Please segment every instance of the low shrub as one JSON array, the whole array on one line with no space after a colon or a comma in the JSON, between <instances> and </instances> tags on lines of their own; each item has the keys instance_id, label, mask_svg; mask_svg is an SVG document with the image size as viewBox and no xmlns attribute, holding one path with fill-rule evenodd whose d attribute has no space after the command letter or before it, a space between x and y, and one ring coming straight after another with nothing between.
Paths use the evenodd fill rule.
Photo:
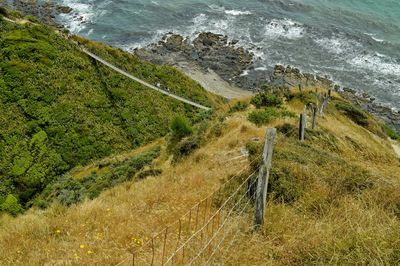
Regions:
<instances>
[{"instance_id":1,"label":"low shrub","mask_svg":"<svg viewBox=\"0 0 400 266\"><path fill-rule=\"evenodd\" d=\"M252 104L258 108L267 107L281 107L283 103L283 102L282 98L275 94L268 92L263 92L258 94L251 99L251 104Z\"/></svg>"},{"instance_id":2,"label":"low shrub","mask_svg":"<svg viewBox=\"0 0 400 266\"><path fill-rule=\"evenodd\" d=\"M394 140L400 140L400 134L399 134L393 129L387 125L385 124L382 125L382 129L386 134L387 136Z\"/></svg>"},{"instance_id":3,"label":"low shrub","mask_svg":"<svg viewBox=\"0 0 400 266\"><path fill-rule=\"evenodd\" d=\"M272 170L269 181L269 191L271 191L273 199L278 202L282 202L288 204L295 202L299 197L303 194L302 187L299 183L296 178L291 171L287 168L274 167Z\"/></svg>"},{"instance_id":4,"label":"low shrub","mask_svg":"<svg viewBox=\"0 0 400 266\"><path fill-rule=\"evenodd\" d=\"M229 113L240 112L240 111L244 111L248 108L249 104L245 102L240 101L236 103L235 104L235 105L230 108Z\"/></svg>"},{"instance_id":5,"label":"low shrub","mask_svg":"<svg viewBox=\"0 0 400 266\"><path fill-rule=\"evenodd\" d=\"M104 190L115 186L119 184L131 180L137 173L139 179L141 179L148 175L141 172L144 168L152 163L154 159L160 155L160 146L126 160L122 162L118 162L110 165L110 171L103 174L93 172L89 175L79 180L69 175L64 175L46 187L43 193L34 201L34 205L43 208L48 206L44 202L48 203L56 200L66 206L80 202L86 199L92 199L98 196Z\"/></svg>"},{"instance_id":6,"label":"low shrub","mask_svg":"<svg viewBox=\"0 0 400 266\"><path fill-rule=\"evenodd\" d=\"M268 109L259 110L255 110L250 113L248 117L248 120L253 123L257 125L257 126L261 126L267 124L271 122L275 119L279 117L279 114L277 110L273 108L266 108Z\"/></svg>"},{"instance_id":7,"label":"low shrub","mask_svg":"<svg viewBox=\"0 0 400 266\"><path fill-rule=\"evenodd\" d=\"M358 194L364 190L370 189L375 185L369 172L356 166L342 162L343 166L340 172L336 173L331 177L326 180L329 185L332 189L335 195L348 194Z\"/></svg>"},{"instance_id":8,"label":"low shrub","mask_svg":"<svg viewBox=\"0 0 400 266\"><path fill-rule=\"evenodd\" d=\"M14 216L15 216L22 212L23 210L23 209L17 198L15 197L11 194L8 194L4 201L0 206L0 210L8 213Z\"/></svg>"},{"instance_id":9,"label":"low shrub","mask_svg":"<svg viewBox=\"0 0 400 266\"><path fill-rule=\"evenodd\" d=\"M201 146L201 141L202 143L201 137L197 135L194 135L183 139L175 145L172 150L173 158L173 162L175 163L179 161L183 158L186 157L191 154Z\"/></svg>"},{"instance_id":10,"label":"low shrub","mask_svg":"<svg viewBox=\"0 0 400 266\"><path fill-rule=\"evenodd\" d=\"M277 131L281 133L287 137L291 137L296 136L297 138L298 134L298 128L292 124L286 123L285 124L277 126Z\"/></svg>"},{"instance_id":11,"label":"low shrub","mask_svg":"<svg viewBox=\"0 0 400 266\"><path fill-rule=\"evenodd\" d=\"M337 103L336 104L336 108L341 111L354 122L359 125L364 127L368 126L369 122L368 121L368 117L365 112L358 108L348 103L343 102L339 102Z\"/></svg>"},{"instance_id":12,"label":"low shrub","mask_svg":"<svg viewBox=\"0 0 400 266\"><path fill-rule=\"evenodd\" d=\"M312 92L308 92L302 91L303 92L296 93L294 94L292 99L297 99L304 103L309 103L314 101L314 97L315 97Z\"/></svg>"},{"instance_id":13,"label":"low shrub","mask_svg":"<svg viewBox=\"0 0 400 266\"><path fill-rule=\"evenodd\" d=\"M184 117L180 116L176 116L172 121L171 124L171 128L173 136L173 138L180 140L181 139L192 134L193 133L193 129L189 123Z\"/></svg>"},{"instance_id":14,"label":"low shrub","mask_svg":"<svg viewBox=\"0 0 400 266\"><path fill-rule=\"evenodd\" d=\"M269 123L273 121L274 119L287 117L292 118L297 117L295 113L285 110L279 110L275 108L267 108L260 110L255 110L250 113L248 117L248 120L258 126L261 126Z\"/></svg>"},{"instance_id":15,"label":"low shrub","mask_svg":"<svg viewBox=\"0 0 400 266\"><path fill-rule=\"evenodd\" d=\"M0 8L0 15L7 17L8 13L6 9L7 8L1 7Z\"/></svg>"}]
</instances>

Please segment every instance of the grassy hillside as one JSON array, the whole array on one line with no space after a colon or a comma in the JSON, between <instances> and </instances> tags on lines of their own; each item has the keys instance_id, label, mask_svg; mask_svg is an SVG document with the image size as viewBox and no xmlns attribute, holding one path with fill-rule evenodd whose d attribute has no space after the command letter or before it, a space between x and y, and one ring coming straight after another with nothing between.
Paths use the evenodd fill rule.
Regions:
<instances>
[{"instance_id":1,"label":"grassy hillside","mask_svg":"<svg viewBox=\"0 0 400 266\"><path fill-rule=\"evenodd\" d=\"M199 121L206 115L198 110L152 91L98 64L80 51L75 43L63 38L51 28L22 20L17 24L6 21L0 17L0 125L0 206L8 199L19 211L20 207L16 200L24 207L30 206L33 200L47 185L74 167L113 154L143 145L168 133L170 121L177 115L187 116L193 123ZM179 95L214 108L219 99L206 92L201 86L171 67L154 65L141 61L135 56L111 47L81 39L76 37L75 40L85 44L91 51L111 61L116 65L153 84L160 83Z\"/></svg>"},{"instance_id":2,"label":"grassy hillside","mask_svg":"<svg viewBox=\"0 0 400 266\"><path fill-rule=\"evenodd\" d=\"M267 107L253 100L258 109L247 100L235 105L228 111L219 113L220 118L207 124L207 129L201 133L206 141L190 154L173 164L164 141L159 141L145 148L150 150L154 145L163 147L153 167L160 170L161 174L134 182L129 181L103 193L96 199L68 208L57 203L44 211L32 209L27 213L16 218L4 215L0 220L0 252L3 256L0 263L17 265L50 263L86 265L93 264L117 264L137 246L137 239L144 241L176 219L226 179L243 169L258 168L257 164L248 163L261 153L262 141L266 127L278 127L278 133L275 146L264 229L259 233L251 231L252 220L248 222L249 230L243 230L233 247L235 252L231 252L219 262L229 265L302 265L317 264L352 265L356 264L397 265L400 261L400 175L400 159L394 152L379 122L367 114L354 116L362 119L359 124L352 113L346 112L348 104L336 94L328 106L325 116L318 119L318 127L316 131L307 130L305 143L297 141L297 117L278 115L303 112L305 103L316 100L314 93L288 93L285 101L268 98ZM74 176L80 178L90 172L102 171L102 161L73 171ZM250 121L254 112L260 113L265 109L267 114L263 116L264 127ZM239 157L244 146L248 148L251 156L247 159ZM136 156L141 149L124 155L119 158ZM110 157L108 161L116 161L116 157ZM253 216L250 212L243 217Z\"/></svg>"}]
</instances>

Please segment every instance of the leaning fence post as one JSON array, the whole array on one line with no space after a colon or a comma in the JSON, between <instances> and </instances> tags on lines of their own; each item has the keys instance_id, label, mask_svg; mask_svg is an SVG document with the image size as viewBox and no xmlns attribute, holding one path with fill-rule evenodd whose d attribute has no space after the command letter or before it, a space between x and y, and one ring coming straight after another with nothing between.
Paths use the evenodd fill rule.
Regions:
<instances>
[{"instance_id":1,"label":"leaning fence post","mask_svg":"<svg viewBox=\"0 0 400 266\"><path fill-rule=\"evenodd\" d=\"M312 109L312 129L314 130L316 127L316 122L317 112L317 108L315 105Z\"/></svg>"},{"instance_id":2,"label":"leaning fence post","mask_svg":"<svg viewBox=\"0 0 400 266\"><path fill-rule=\"evenodd\" d=\"M304 112L303 114L300 114L299 129L299 139L300 141L304 141L305 137L305 128L306 124L307 116Z\"/></svg>"},{"instance_id":3,"label":"leaning fence post","mask_svg":"<svg viewBox=\"0 0 400 266\"><path fill-rule=\"evenodd\" d=\"M274 142L276 134L276 128L270 128L267 132L264 146L263 151L262 163L259 172L257 185L255 205L255 226L257 229L261 228L264 222L264 217L266 201L268 185L268 181L270 169L272 164L272 159Z\"/></svg>"},{"instance_id":4,"label":"leaning fence post","mask_svg":"<svg viewBox=\"0 0 400 266\"><path fill-rule=\"evenodd\" d=\"M322 105L321 103L320 110L320 115L323 115L325 109L329 101L330 97L327 95L326 94L323 98Z\"/></svg>"}]
</instances>

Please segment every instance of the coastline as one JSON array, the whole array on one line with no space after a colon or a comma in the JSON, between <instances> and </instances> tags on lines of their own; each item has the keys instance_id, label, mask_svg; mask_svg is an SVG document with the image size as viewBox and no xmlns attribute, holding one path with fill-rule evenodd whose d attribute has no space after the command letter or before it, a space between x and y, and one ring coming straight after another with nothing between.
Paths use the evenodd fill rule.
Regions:
<instances>
[{"instance_id":1,"label":"coastline","mask_svg":"<svg viewBox=\"0 0 400 266\"><path fill-rule=\"evenodd\" d=\"M323 89L332 89L336 91L343 97L364 110L381 119L398 133L400 133L400 111L397 112L376 102L374 97L351 88L342 87L327 77L301 72L297 67L276 65L272 72L267 70L254 71L254 58L253 54L242 47L236 47L236 41L228 42L229 37L209 32L203 32L191 43L182 36L171 33L164 36L159 42L140 49L136 49L132 52L144 60L159 64L166 64L174 66L202 84L206 89L230 99L252 94L261 90L264 85L273 85L289 87L319 87ZM230 94L226 92L226 88L232 88L239 93ZM220 80L215 84L211 81Z\"/></svg>"},{"instance_id":2,"label":"coastline","mask_svg":"<svg viewBox=\"0 0 400 266\"><path fill-rule=\"evenodd\" d=\"M327 89L334 89L346 99L361 108L379 118L400 134L400 111L395 111L376 102L374 98L365 93L361 93L356 89L341 87L329 78L307 73L303 73L297 68L289 66L276 65L272 72L265 69L254 69L255 55L243 47L237 46L238 40L228 41L228 36L221 35L208 32L201 32L193 42L182 36L172 33L166 34L159 42L140 49L131 51L144 60L154 63L172 65L196 81L209 91L222 96L229 100L249 96L262 89L262 85L271 84L290 87L298 87L317 86ZM40 21L48 25L60 28L65 28L57 22L57 16L61 14L67 14L73 11L71 7L48 3L36 4L30 1L14 0L12 8L29 15L38 17ZM0 6L8 3L1 0Z\"/></svg>"},{"instance_id":3,"label":"coastline","mask_svg":"<svg viewBox=\"0 0 400 266\"><path fill-rule=\"evenodd\" d=\"M53 2L48 1L44 2L17 0L8 1L6 0L0 0L0 7L4 6L12 9L22 13L28 16L33 16L37 18L41 22L47 25L58 28L64 28L64 26L60 24L57 20L57 16L63 14L68 14L72 12L72 8L64 5L57 4Z\"/></svg>"}]
</instances>

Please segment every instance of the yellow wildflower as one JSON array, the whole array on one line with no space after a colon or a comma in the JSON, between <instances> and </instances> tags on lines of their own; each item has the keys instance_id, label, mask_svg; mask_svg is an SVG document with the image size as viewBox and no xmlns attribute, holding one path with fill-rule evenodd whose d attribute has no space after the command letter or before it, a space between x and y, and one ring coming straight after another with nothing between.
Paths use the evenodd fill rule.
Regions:
<instances>
[{"instance_id":1,"label":"yellow wildflower","mask_svg":"<svg viewBox=\"0 0 400 266\"><path fill-rule=\"evenodd\" d=\"M84 244L80 244L80 248L83 249L85 248L85 245Z\"/></svg>"},{"instance_id":2,"label":"yellow wildflower","mask_svg":"<svg viewBox=\"0 0 400 266\"><path fill-rule=\"evenodd\" d=\"M88 250L87 253L87 254L91 255L89 254L93 254L94 253L90 250Z\"/></svg>"}]
</instances>

